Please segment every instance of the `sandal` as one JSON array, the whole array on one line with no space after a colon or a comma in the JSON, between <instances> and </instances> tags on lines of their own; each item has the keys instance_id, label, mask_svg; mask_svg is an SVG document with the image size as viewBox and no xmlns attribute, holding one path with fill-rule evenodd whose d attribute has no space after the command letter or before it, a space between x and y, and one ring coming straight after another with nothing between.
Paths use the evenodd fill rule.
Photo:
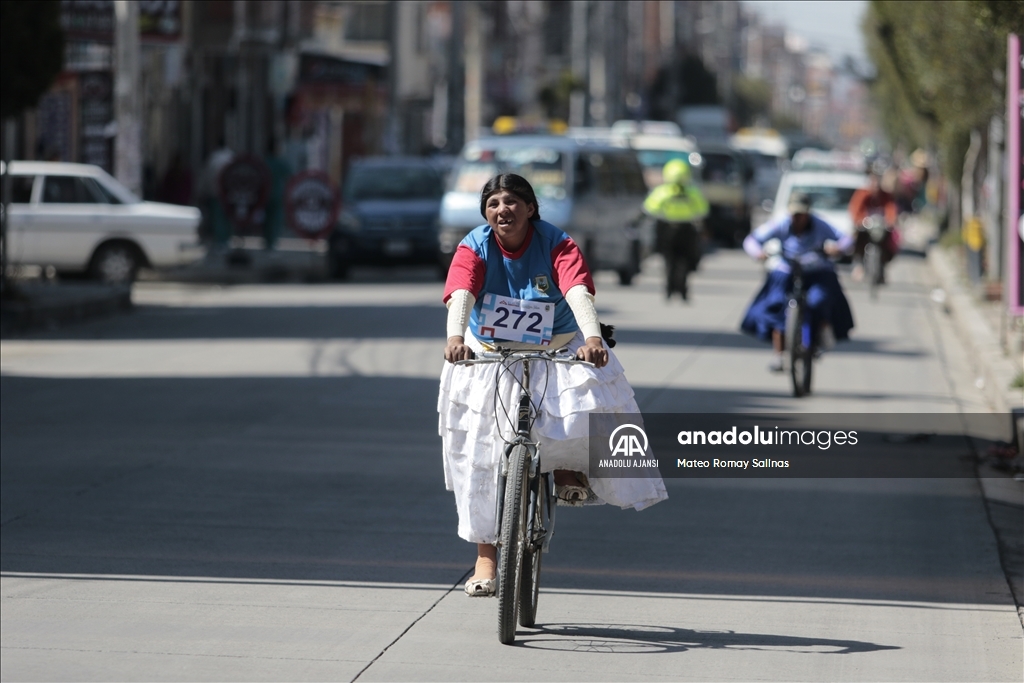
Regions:
<instances>
[{"instance_id":1,"label":"sandal","mask_svg":"<svg viewBox=\"0 0 1024 683\"><path fill-rule=\"evenodd\" d=\"M556 494L560 505L577 507L582 506L589 497L589 490L582 486L572 485L556 486Z\"/></svg>"},{"instance_id":2,"label":"sandal","mask_svg":"<svg viewBox=\"0 0 1024 683\"><path fill-rule=\"evenodd\" d=\"M467 581L465 585L465 592L470 597L487 597L494 596L496 592L496 579L479 579L477 580Z\"/></svg>"}]
</instances>

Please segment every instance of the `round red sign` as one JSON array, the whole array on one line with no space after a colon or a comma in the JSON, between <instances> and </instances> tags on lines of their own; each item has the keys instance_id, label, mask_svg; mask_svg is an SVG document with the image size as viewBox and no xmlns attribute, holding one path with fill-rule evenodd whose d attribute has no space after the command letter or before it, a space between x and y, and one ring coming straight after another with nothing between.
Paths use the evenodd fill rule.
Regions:
<instances>
[{"instance_id":1,"label":"round red sign","mask_svg":"<svg viewBox=\"0 0 1024 683\"><path fill-rule=\"evenodd\" d=\"M254 155L242 154L237 156L222 169L219 175L219 191L227 219L239 230L249 228L261 223L263 219L263 210L268 200L270 185L270 173L264 161Z\"/></svg>"},{"instance_id":2,"label":"round red sign","mask_svg":"<svg viewBox=\"0 0 1024 683\"><path fill-rule=\"evenodd\" d=\"M308 170L297 174L290 179L285 191L285 201L286 217L289 227L295 232L307 238L316 239L325 237L334 226L340 207L340 196L328 175L322 171Z\"/></svg>"}]
</instances>

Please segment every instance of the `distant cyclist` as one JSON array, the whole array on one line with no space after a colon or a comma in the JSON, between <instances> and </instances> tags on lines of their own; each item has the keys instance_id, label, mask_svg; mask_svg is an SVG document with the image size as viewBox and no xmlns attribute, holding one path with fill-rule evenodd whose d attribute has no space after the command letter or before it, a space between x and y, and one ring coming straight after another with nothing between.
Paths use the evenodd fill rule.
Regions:
<instances>
[{"instance_id":1,"label":"distant cyclist","mask_svg":"<svg viewBox=\"0 0 1024 683\"><path fill-rule=\"evenodd\" d=\"M702 249L699 223L709 214L709 204L698 187L693 182L690 166L682 159L673 159L665 164L663 171L663 183L652 190L644 203L644 212L657 219L656 238L656 250L664 256L666 268L666 297L671 297L677 290L684 300L688 299L687 274L697 267L702 255Z\"/></svg>"},{"instance_id":2,"label":"distant cyclist","mask_svg":"<svg viewBox=\"0 0 1024 683\"><path fill-rule=\"evenodd\" d=\"M788 214L763 224L744 239L743 248L754 259L765 260L769 255L763 247L772 239L781 242L781 252L787 256L801 261L807 303L811 311L813 328L819 336L820 346L829 347L833 340L845 340L854 325L851 309L841 287L833 265L823 254L834 255L848 252L853 244L853 238L840 233L832 226L810 212L810 201L806 194L794 193L788 205ZM768 274L764 284L750 305L741 324L741 330L773 344L774 354L770 369L778 373L784 370L783 361L785 318L792 286L792 276L788 264L780 259Z\"/></svg>"},{"instance_id":3,"label":"distant cyclist","mask_svg":"<svg viewBox=\"0 0 1024 683\"><path fill-rule=\"evenodd\" d=\"M856 281L860 281L864 274L863 259L866 246L872 240L869 231L864 229L864 223L867 218L874 215L880 216L885 224L886 232L881 244L882 266L880 277L884 279L884 267L897 253L899 240L896 228L899 211L897 203L893 195L881 188L881 176L872 170L868 175L868 187L858 190L852 195L848 208L857 233L854 256L855 263L851 276Z\"/></svg>"},{"instance_id":4,"label":"distant cyclist","mask_svg":"<svg viewBox=\"0 0 1024 683\"><path fill-rule=\"evenodd\" d=\"M464 588L470 596L489 596L495 593L495 497L498 465L510 425L496 416L496 399L513 406L518 385L512 372L497 365L453 365L499 345L513 349L567 349L596 367L539 363L532 385L543 388L536 402L538 414L533 430L539 441L545 471L553 471L559 501L579 505L593 493L597 501L640 510L668 498L661 478L589 479L589 412L640 413L632 390L616 357L606 348L593 298L595 292L592 278L577 244L562 230L540 219L538 203L532 186L516 174L500 174L489 180L482 189L480 210L487 222L470 232L455 251L443 295L448 308L447 337L438 403L439 431L442 438L446 487L455 492L460 538L478 544L476 569ZM513 341L513 320L521 320L523 311L536 309L534 304L551 304L549 342ZM490 318L496 297L518 302L512 316Z\"/></svg>"}]
</instances>

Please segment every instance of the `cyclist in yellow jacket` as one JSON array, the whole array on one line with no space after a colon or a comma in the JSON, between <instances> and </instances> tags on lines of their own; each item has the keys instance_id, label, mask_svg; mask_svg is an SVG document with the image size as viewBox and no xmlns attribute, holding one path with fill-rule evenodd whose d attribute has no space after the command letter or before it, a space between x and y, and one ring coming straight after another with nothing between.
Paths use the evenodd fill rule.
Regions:
<instances>
[{"instance_id":1,"label":"cyclist in yellow jacket","mask_svg":"<svg viewBox=\"0 0 1024 683\"><path fill-rule=\"evenodd\" d=\"M644 212L657 220L656 242L658 251L663 254L666 264L666 297L670 298L677 290L684 300L688 299L687 277L689 272L695 269L702 255L701 239L702 221L709 213L709 204L699 189L693 182L690 166L682 159L674 159L665 164L663 171L663 184L653 189L644 202Z\"/></svg>"}]
</instances>

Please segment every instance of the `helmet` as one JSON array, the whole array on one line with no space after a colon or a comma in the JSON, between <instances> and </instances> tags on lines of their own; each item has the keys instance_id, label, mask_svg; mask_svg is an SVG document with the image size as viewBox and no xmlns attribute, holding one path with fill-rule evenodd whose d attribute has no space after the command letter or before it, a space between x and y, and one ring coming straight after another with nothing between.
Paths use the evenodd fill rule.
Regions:
<instances>
[{"instance_id":1,"label":"helmet","mask_svg":"<svg viewBox=\"0 0 1024 683\"><path fill-rule=\"evenodd\" d=\"M689 184L691 180L691 170L688 164L684 161L680 159L673 159L666 163L663 169L663 179L665 183L681 185Z\"/></svg>"}]
</instances>

